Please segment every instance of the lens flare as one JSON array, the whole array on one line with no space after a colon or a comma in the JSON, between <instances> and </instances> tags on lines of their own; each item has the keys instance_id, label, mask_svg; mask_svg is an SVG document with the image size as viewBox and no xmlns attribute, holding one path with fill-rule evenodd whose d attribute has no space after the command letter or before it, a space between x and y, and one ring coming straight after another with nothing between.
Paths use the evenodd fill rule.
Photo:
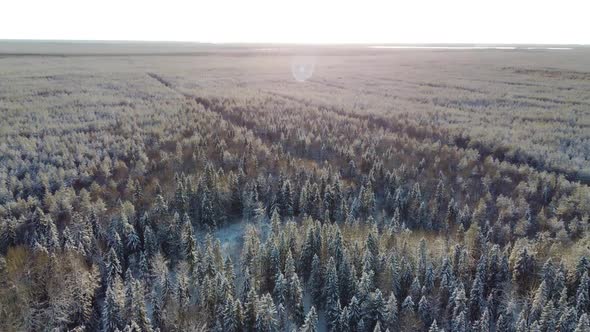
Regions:
<instances>
[{"instance_id":1,"label":"lens flare","mask_svg":"<svg viewBox=\"0 0 590 332\"><path fill-rule=\"evenodd\" d=\"M310 78L311 78L315 69L315 58L311 56L299 56L293 58L291 62L291 71L293 76L296 81L300 82L304 82Z\"/></svg>"}]
</instances>

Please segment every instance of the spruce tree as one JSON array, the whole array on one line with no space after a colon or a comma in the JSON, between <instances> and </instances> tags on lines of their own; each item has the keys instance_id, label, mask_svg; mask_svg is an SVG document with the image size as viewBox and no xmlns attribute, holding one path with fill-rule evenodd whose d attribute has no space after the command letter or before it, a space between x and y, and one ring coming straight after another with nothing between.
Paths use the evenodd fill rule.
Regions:
<instances>
[{"instance_id":1,"label":"spruce tree","mask_svg":"<svg viewBox=\"0 0 590 332\"><path fill-rule=\"evenodd\" d=\"M350 322L350 316L348 307L345 306L342 310L339 318L338 325L339 331L345 332L349 332L351 331Z\"/></svg>"},{"instance_id":2,"label":"spruce tree","mask_svg":"<svg viewBox=\"0 0 590 332\"><path fill-rule=\"evenodd\" d=\"M468 331L467 328L467 322L466 313L465 311L461 311L457 316L453 317L451 324L452 329L450 330L454 331L459 332L464 332Z\"/></svg>"},{"instance_id":3,"label":"spruce tree","mask_svg":"<svg viewBox=\"0 0 590 332\"><path fill-rule=\"evenodd\" d=\"M244 326L247 331L256 331L256 325L258 313L258 299L254 290L255 289L251 289L248 293L247 298L245 305L244 322Z\"/></svg>"},{"instance_id":4,"label":"spruce tree","mask_svg":"<svg viewBox=\"0 0 590 332\"><path fill-rule=\"evenodd\" d=\"M393 292L391 292L387 302L385 310L384 325L386 329L395 330L399 327L399 316L397 299Z\"/></svg>"},{"instance_id":5,"label":"spruce tree","mask_svg":"<svg viewBox=\"0 0 590 332\"><path fill-rule=\"evenodd\" d=\"M440 331L438 327L437 322L438 321L434 320L429 329L428 332L438 332Z\"/></svg>"},{"instance_id":6,"label":"spruce tree","mask_svg":"<svg viewBox=\"0 0 590 332\"><path fill-rule=\"evenodd\" d=\"M338 331L339 325L339 321L341 313L341 307L339 299L334 300L336 301L331 301L326 303L326 308L325 310L326 314L326 318L328 329L331 331Z\"/></svg>"},{"instance_id":7,"label":"spruce tree","mask_svg":"<svg viewBox=\"0 0 590 332\"><path fill-rule=\"evenodd\" d=\"M496 321L496 327L495 331L498 332L507 332L511 331L511 325L508 319L502 314L501 313Z\"/></svg>"},{"instance_id":8,"label":"spruce tree","mask_svg":"<svg viewBox=\"0 0 590 332\"><path fill-rule=\"evenodd\" d=\"M349 307L349 326L351 330L355 330L356 327L357 329L357 324L358 324L362 317L362 313L360 304L355 296L353 296L351 300L348 309Z\"/></svg>"},{"instance_id":9,"label":"spruce tree","mask_svg":"<svg viewBox=\"0 0 590 332\"><path fill-rule=\"evenodd\" d=\"M477 320L480 316L482 309L484 306L484 291L483 286L484 288L483 282L478 273L473 281L473 285L470 292L469 305L470 312L470 316L472 320Z\"/></svg>"},{"instance_id":10,"label":"spruce tree","mask_svg":"<svg viewBox=\"0 0 590 332\"><path fill-rule=\"evenodd\" d=\"M287 295L287 282L285 279L283 274L279 272L278 276L275 281L274 291L273 294L278 304L284 304L286 303Z\"/></svg>"},{"instance_id":11,"label":"spruce tree","mask_svg":"<svg viewBox=\"0 0 590 332\"><path fill-rule=\"evenodd\" d=\"M303 291L299 279L296 274L295 274L291 281L290 289L289 294L290 292L291 301L290 299L291 305L292 318L297 327L303 324L305 316L304 314Z\"/></svg>"},{"instance_id":12,"label":"spruce tree","mask_svg":"<svg viewBox=\"0 0 590 332\"><path fill-rule=\"evenodd\" d=\"M485 308L478 322L478 332L490 332L491 330L491 320L490 313L488 309L489 308Z\"/></svg>"},{"instance_id":13,"label":"spruce tree","mask_svg":"<svg viewBox=\"0 0 590 332\"><path fill-rule=\"evenodd\" d=\"M580 279L580 282L577 289L576 294L576 309L578 313L582 313L587 312L590 307L589 290L589 280L588 273L589 272L585 271Z\"/></svg>"},{"instance_id":14,"label":"spruce tree","mask_svg":"<svg viewBox=\"0 0 590 332\"><path fill-rule=\"evenodd\" d=\"M314 306L313 305L305 318L304 323L300 330L300 332L317 332L318 330L317 325L318 321L318 317Z\"/></svg>"},{"instance_id":15,"label":"spruce tree","mask_svg":"<svg viewBox=\"0 0 590 332\"><path fill-rule=\"evenodd\" d=\"M321 267L319 259L317 255L314 255L313 258L311 271L309 279L309 287L311 294L312 301L314 305L319 306L322 302L322 280L321 275L322 277Z\"/></svg>"},{"instance_id":16,"label":"spruce tree","mask_svg":"<svg viewBox=\"0 0 590 332\"><path fill-rule=\"evenodd\" d=\"M370 318L373 324L385 325L385 318L387 314L387 309L385 301L381 292L378 288L371 296L370 313Z\"/></svg>"},{"instance_id":17,"label":"spruce tree","mask_svg":"<svg viewBox=\"0 0 590 332\"><path fill-rule=\"evenodd\" d=\"M578 321L578 323L574 332L589 332L590 330L590 321L587 313L583 313L580 317ZM586 272L585 272L586 274L588 273Z\"/></svg>"},{"instance_id":18,"label":"spruce tree","mask_svg":"<svg viewBox=\"0 0 590 332\"><path fill-rule=\"evenodd\" d=\"M381 332L382 330L381 331L381 326L378 320L373 330L373 332Z\"/></svg>"},{"instance_id":19,"label":"spruce tree","mask_svg":"<svg viewBox=\"0 0 590 332\"><path fill-rule=\"evenodd\" d=\"M558 322L560 332L573 332L575 329L577 325L577 317L575 308L571 307L567 307L559 319L559 324Z\"/></svg>"},{"instance_id":20,"label":"spruce tree","mask_svg":"<svg viewBox=\"0 0 590 332\"><path fill-rule=\"evenodd\" d=\"M105 268L104 266L105 274L105 280L107 285L110 285L121 276L122 270L121 265L114 248L110 248L110 249L105 260Z\"/></svg>"},{"instance_id":21,"label":"spruce tree","mask_svg":"<svg viewBox=\"0 0 590 332\"><path fill-rule=\"evenodd\" d=\"M229 298L230 299L226 299L226 303L223 312L223 317L222 322L223 326L223 330L227 332L237 332L239 327L237 314L233 299Z\"/></svg>"},{"instance_id":22,"label":"spruce tree","mask_svg":"<svg viewBox=\"0 0 590 332\"><path fill-rule=\"evenodd\" d=\"M432 309L431 305L428 299L424 296L423 295L420 301L419 300L418 309L418 313L420 318L426 327L431 325L433 319L432 310Z\"/></svg>"},{"instance_id":23,"label":"spruce tree","mask_svg":"<svg viewBox=\"0 0 590 332\"><path fill-rule=\"evenodd\" d=\"M277 315L276 307L271 298L270 294L265 294L267 295L262 296L258 303L258 308L257 313L256 322L255 326L257 331L268 332L276 331L278 326Z\"/></svg>"},{"instance_id":24,"label":"spruce tree","mask_svg":"<svg viewBox=\"0 0 590 332\"><path fill-rule=\"evenodd\" d=\"M407 296L405 300L403 301L402 306L402 310L401 314L404 316L409 316L413 314L415 309L414 310L415 305L413 301L411 296Z\"/></svg>"},{"instance_id":25,"label":"spruce tree","mask_svg":"<svg viewBox=\"0 0 590 332\"><path fill-rule=\"evenodd\" d=\"M553 301L548 301L544 308L540 317L540 323L543 330L548 331L553 331L557 329L556 313L554 309Z\"/></svg>"},{"instance_id":26,"label":"spruce tree","mask_svg":"<svg viewBox=\"0 0 590 332\"><path fill-rule=\"evenodd\" d=\"M121 297L118 293L119 293L114 285L109 285L107 288L101 312L101 321L102 331L109 332L114 331L121 327L122 323L121 308L122 304Z\"/></svg>"}]
</instances>

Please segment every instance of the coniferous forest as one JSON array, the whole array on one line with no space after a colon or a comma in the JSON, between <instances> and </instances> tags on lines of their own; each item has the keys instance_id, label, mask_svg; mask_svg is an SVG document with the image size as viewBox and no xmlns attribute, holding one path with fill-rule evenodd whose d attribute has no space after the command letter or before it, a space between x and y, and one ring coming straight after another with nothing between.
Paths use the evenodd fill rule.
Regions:
<instances>
[{"instance_id":1,"label":"coniferous forest","mask_svg":"<svg viewBox=\"0 0 590 332\"><path fill-rule=\"evenodd\" d=\"M98 54L58 53L0 56L0 331L321 331L590 332L590 51L458 50L387 50L331 48L281 49L226 47L171 54ZM302 82L292 76L298 69L296 61L313 61L313 75Z\"/></svg>"}]
</instances>

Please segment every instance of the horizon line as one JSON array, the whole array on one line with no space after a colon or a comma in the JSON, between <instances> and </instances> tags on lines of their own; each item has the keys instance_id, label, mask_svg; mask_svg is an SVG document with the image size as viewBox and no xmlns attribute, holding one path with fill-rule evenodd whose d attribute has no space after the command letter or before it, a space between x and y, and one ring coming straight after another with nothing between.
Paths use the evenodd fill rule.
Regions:
<instances>
[{"instance_id":1,"label":"horizon line","mask_svg":"<svg viewBox=\"0 0 590 332\"><path fill-rule=\"evenodd\" d=\"M517 43L509 42L278 42L274 41L252 42L245 41L223 42L184 40L152 40L130 39L44 39L0 38L0 42L52 42L75 43L163 43L178 44L182 43L189 44L220 45L266 45L271 44L275 45L296 46L356 46L389 45L482 45L551 45L588 46L590 43L551 43L521 42Z\"/></svg>"}]
</instances>

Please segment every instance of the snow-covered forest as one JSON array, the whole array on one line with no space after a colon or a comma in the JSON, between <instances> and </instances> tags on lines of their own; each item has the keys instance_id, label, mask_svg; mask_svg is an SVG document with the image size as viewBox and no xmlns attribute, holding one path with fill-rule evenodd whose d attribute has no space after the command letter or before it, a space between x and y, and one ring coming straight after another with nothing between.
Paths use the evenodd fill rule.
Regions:
<instances>
[{"instance_id":1,"label":"snow-covered forest","mask_svg":"<svg viewBox=\"0 0 590 332\"><path fill-rule=\"evenodd\" d=\"M302 83L291 77L291 53L284 51L233 50L180 55L142 55L0 56L0 331L344 331L571 332L590 331L590 57L587 49L559 53L548 51L513 51L347 50L315 49L313 76Z\"/></svg>"}]
</instances>

